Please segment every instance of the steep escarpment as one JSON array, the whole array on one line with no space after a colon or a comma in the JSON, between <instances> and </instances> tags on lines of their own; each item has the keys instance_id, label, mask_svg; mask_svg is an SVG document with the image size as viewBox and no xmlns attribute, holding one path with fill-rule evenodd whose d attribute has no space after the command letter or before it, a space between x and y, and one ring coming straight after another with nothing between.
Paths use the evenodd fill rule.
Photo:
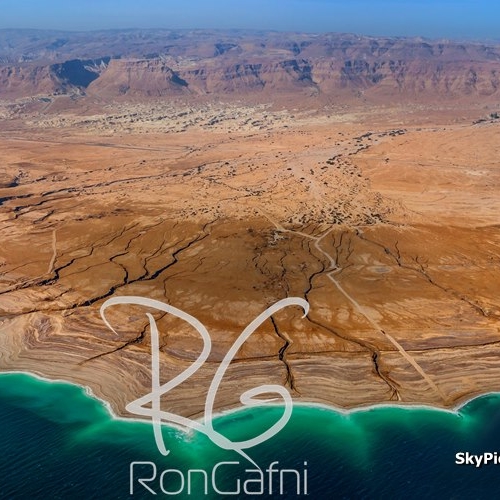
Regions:
<instances>
[{"instance_id":1,"label":"steep escarpment","mask_svg":"<svg viewBox=\"0 0 500 500\"><path fill-rule=\"evenodd\" d=\"M51 72L49 67L32 65L34 66L6 66L0 67L0 93L2 97L21 97L40 94L50 94L57 93L61 88L60 84Z\"/></svg>"},{"instance_id":2,"label":"steep escarpment","mask_svg":"<svg viewBox=\"0 0 500 500\"><path fill-rule=\"evenodd\" d=\"M86 88L96 79L100 76L101 72L105 70L110 60L109 56L96 60L84 60L76 59L67 61L59 64L55 64L50 67L52 73L63 86L65 84L71 87L75 87Z\"/></svg>"},{"instance_id":3,"label":"steep escarpment","mask_svg":"<svg viewBox=\"0 0 500 500\"><path fill-rule=\"evenodd\" d=\"M107 96L131 95L140 96L161 96L181 92L187 88L189 84L163 62L159 59L152 59L150 60L112 60L102 75L90 84L89 91L100 95Z\"/></svg>"},{"instance_id":4,"label":"steep escarpment","mask_svg":"<svg viewBox=\"0 0 500 500\"><path fill-rule=\"evenodd\" d=\"M85 60L75 59L49 65L43 65L24 63L17 65L0 66L0 92L2 97L23 97L48 94L60 94L80 92L87 88L90 83L99 77L101 72L105 70L111 58L106 57L94 60Z\"/></svg>"},{"instance_id":5,"label":"steep escarpment","mask_svg":"<svg viewBox=\"0 0 500 500\"><path fill-rule=\"evenodd\" d=\"M43 94L88 93L110 99L126 96L132 98L177 96L187 94L244 97L250 95L263 95L268 100L280 96L301 98L305 95L332 100L353 98L363 101L380 102L388 99L401 101L434 102L450 99L498 98L500 82L500 45L491 44L414 38L361 37L347 34L329 34L319 35L245 32L134 30L85 35L44 32L36 37L3 31L0 35L0 93L5 96L20 97Z\"/></svg>"}]
</instances>

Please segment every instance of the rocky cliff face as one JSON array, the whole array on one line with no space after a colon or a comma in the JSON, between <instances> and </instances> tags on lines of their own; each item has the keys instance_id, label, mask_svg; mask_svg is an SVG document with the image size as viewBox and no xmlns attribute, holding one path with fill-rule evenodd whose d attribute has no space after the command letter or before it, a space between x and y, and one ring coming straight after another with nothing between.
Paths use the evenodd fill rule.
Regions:
<instances>
[{"instance_id":1,"label":"rocky cliff face","mask_svg":"<svg viewBox=\"0 0 500 500\"><path fill-rule=\"evenodd\" d=\"M61 90L61 85L51 72L49 67L33 65L34 66L6 66L0 67L0 97L21 97L40 94L51 94L56 93Z\"/></svg>"},{"instance_id":2,"label":"rocky cliff face","mask_svg":"<svg viewBox=\"0 0 500 500\"><path fill-rule=\"evenodd\" d=\"M88 87L90 83L99 77L101 73L106 69L109 62L109 57L96 60L84 60L76 59L49 65L43 65L24 63L17 65L10 65L0 66L0 97L23 97L48 94L59 94L82 91Z\"/></svg>"},{"instance_id":3,"label":"rocky cliff face","mask_svg":"<svg viewBox=\"0 0 500 500\"><path fill-rule=\"evenodd\" d=\"M99 77L88 86L88 91L106 97L113 97L122 95L159 97L183 92L187 89L188 83L178 76L175 72L158 58L146 60L112 60Z\"/></svg>"},{"instance_id":4,"label":"rocky cliff face","mask_svg":"<svg viewBox=\"0 0 500 500\"><path fill-rule=\"evenodd\" d=\"M477 97L491 97L497 100L500 81L500 45L414 39L357 37L353 35L321 35L200 32L151 32L126 32L79 35L80 46L73 40L77 35L39 37L39 46L22 42L18 34L15 43L5 43L6 33L0 35L0 92L0 96L19 97L41 94L86 92L109 98L124 96L139 98L189 94L244 95L264 93L336 97L356 97L366 99L435 100ZM100 54L95 59L82 59L81 55Z\"/></svg>"}]
</instances>

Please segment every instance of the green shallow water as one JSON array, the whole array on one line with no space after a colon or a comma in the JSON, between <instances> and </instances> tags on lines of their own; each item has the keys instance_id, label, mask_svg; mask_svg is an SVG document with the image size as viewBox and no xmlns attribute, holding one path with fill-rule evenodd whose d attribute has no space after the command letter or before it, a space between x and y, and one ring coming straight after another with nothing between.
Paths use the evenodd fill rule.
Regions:
<instances>
[{"instance_id":1,"label":"green shallow water","mask_svg":"<svg viewBox=\"0 0 500 500\"><path fill-rule=\"evenodd\" d=\"M150 424L112 419L103 404L87 395L82 388L70 384L44 381L25 374L2 374L0 378L0 415L2 426L0 437L0 498L107 499L136 498L307 498L311 499L348 498L496 498L500 477L500 465L491 464L480 468L455 465L455 453L467 451L471 453L500 452L500 396L496 394L476 398L456 413L420 408L402 408L380 407L346 414L316 407L297 406L289 423L277 436L247 452L264 472L265 481L247 483L248 495L243 492L245 480L260 478L252 464L234 452L221 450L200 433L185 433L165 427L163 433L170 455L163 457L157 450ZM282 414L280 407L245 410L217 418L215 428L232 439L248 439L269 428ZM206 493L203 473L192 473L190 495L187 490L188 470L204 470L210 478L214 466L224 462L240 462L220 465L216 472L216 486L219 491L236 492L240 481L240 495L218 494L208 479ZM148 484L158 495L151 494L136 480L152 476L153 464L157 469L156 479ZM273 468L298 471L283 474L281 495L279 473L273 473L271 482L267 470L272 462L279 462ZM130 496L130 466L131 462L147 462L134 468L134 495ZM182 490L177 496L162 493L159 475L169 469L175 470L164 474L164 488L171 492Z\"/></svg>"}]
</instances>

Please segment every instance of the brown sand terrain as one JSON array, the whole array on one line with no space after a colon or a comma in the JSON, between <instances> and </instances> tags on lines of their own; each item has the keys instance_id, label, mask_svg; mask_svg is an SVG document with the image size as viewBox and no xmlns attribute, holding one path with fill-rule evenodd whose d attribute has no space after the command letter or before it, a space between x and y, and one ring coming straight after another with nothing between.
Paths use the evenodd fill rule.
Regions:
<instances>
[{"instance_id":1,"label":"brown sand terrain","mask_svg":"<svg viewBox=\"0 0 500 500\"><path fill-rule=\"evenodd\" d=\"M239 407L242 392L268 382L286 386L296 402L318 402L347 408L385 402L451 407L475 395L500 390L500 250L500 137L499 100L500 48L499 44L356 36L164 30L80 33L0 31L0 370L25 370L86 385L124 416L126 403L151 391L151 337L147 312L152 312L159 326L161 380L165 383L192 365L202 350L201 337L190 325L168 314L138 306L115 306L107 311L116 334L106 327L98 311L107 298L131 295L159 300L197 317L209 330L213 344L208 360L198 372L162 399L162 408L187 416L201 416L208 387L220 363L245 326L281 298L301 297L311 305L306 318L297 306L277 312L244 343L226 372L215 402L216 410Z\"/></svg>"},{"instance_id":2,"label":"brown sand terrain","mask_svg":"<svg viewBox=\"0 0 500 500\"><path fill-rule=\"evenodd\" d=\"M186 416L200 416L215 369L244 327L266 308L285 297L304 297L311 306L306 319L295 306L277 313L249 338L230 366L216 398L216 410L239 406L241 392L264 383L284 384L296 401L323 403L347 408L380 402L423 403L445 408L484 392L500 390L500 220L500 120L472 121L489 114L475 107L445 110L385 108L304 111L238 103L135 103L135 121L130 122L131 105L110 104L98 111L95 106L83 113L69 107L58 113L29 113L29 104L7 102L1 107L0 264L0 369L25 370L86 385L124 416L126 403L150 391L150 338L146 308L117 306L108 313L119 337L105 327L98 310L106 298L133 294L163 301L196 317L208 328L214 344L208 361L195 375L163 399L164 408ZM191 365L203 346L195 329L171 316L152 311L159 324L162 382L170 379ZM165 116L151 120L153 111Z\"/></svg>"}]
</instances>

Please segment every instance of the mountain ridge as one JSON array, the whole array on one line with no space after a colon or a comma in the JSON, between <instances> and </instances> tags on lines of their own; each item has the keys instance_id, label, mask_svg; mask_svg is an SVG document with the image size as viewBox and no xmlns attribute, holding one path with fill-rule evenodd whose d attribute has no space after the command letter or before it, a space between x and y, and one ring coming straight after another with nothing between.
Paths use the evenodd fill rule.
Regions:
<instances>
[{"instance_id":1,"label":"mountain ridge","mask_svg":"<svg viewBox=\"0 0 500 500\"><path fill-rule=\"evenodd\" d=\"M184 95L260 95L269 101L271 95L321 97L333 99L352 98L376 101L394 97L402 101L468 98L478 96L498 100L500 84L500 44L393 37L371 37L348 34L316 34L232 31L117 30L101 32L32 32L0 30L0 97L16 98L44 94L91 94L110 99L126 97L136 99Z\"/></svg>"}]
</instances>

